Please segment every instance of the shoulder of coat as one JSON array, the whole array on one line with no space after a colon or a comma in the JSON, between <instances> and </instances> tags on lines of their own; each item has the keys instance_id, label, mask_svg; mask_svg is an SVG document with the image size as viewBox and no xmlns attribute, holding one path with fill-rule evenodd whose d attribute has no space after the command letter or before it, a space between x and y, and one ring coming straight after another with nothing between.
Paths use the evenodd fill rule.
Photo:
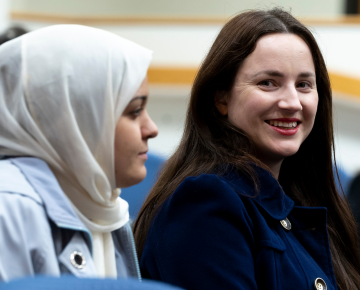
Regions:
<instances>
[{"instance_id":1,"label":"shoulder of coat","mask_svg":"<svg viewBox=\"0 0 360 290\"><path fill-rule=\"evenodd\" d=\"M0 160L0 194L4 196L1 197L4 198L5 194L10 195L17 195L24 198L24 203L29 198L34 201L40 205L44 205L43 204L42 200L39 195L23 174L19 167L12 163L10 159L5 160Z\"/></svg>"}]
</instances>

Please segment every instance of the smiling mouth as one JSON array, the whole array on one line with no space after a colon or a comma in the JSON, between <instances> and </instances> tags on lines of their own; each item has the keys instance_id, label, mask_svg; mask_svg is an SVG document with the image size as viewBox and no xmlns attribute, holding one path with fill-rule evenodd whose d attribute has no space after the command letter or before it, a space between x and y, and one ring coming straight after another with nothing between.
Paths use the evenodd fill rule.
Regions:
<instances>
[{"instance_id":1,"label":"smiling mouth","mask_svg":"<svg viewBox=\"0 0 360 290\"><path fill-rule=\"evenodd\" d=\"M288 122L275 120L266 120L265 122L271 126L276 127L282 129L293 129L297 127L301 122L299 121Z\"/></svg>"}]
</instances>

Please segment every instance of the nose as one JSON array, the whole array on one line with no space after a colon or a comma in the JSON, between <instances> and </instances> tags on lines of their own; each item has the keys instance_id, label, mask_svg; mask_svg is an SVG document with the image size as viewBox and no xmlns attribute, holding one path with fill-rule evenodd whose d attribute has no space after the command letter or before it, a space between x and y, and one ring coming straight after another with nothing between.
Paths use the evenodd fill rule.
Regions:
<instances>
[{"instance_id":1,"label":"nose","mask_svg":"<svg viewBox=\"0 0 360 290\"><path fill-rule=\"evenodd\" d=\"M155 138L158 134L158 130L157 126L150 117L146 111L145 110L144 121L144 122L142 126L142 137L145 141L146 140L150 138Z\"/></svg>"},{"instance_id":2,"label":"nose","mask_svg":"<svg viewBox=\"0 0 360 290\"><path fill-rule=\"evenodd\" d=\"M302 111L302 107L301 102L299 98L299 94L295 87L290 87L285 90L285 91L280 100L278 104L279 108L285 110L292 112Z\"/></svg>"}]
</instances>

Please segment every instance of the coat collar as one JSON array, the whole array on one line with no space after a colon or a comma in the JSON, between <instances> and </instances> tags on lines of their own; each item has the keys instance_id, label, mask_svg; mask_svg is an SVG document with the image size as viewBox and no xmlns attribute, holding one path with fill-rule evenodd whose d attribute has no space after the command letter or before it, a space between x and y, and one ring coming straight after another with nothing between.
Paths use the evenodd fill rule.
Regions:
<instances>
[{"instance_id":1,"label":"coat collar","mask_svg":"<svg viewBox=\"0 0 360 290\"><path fill-rule=\"evenodd\" d=\"M48 217L59 227L88 232L87 229L77 216L70 202L65 195L52 172L46 163L38 158L30 157L17 157L9 160L18 167L38 194L43 202Z\"/></svg>"},{"instance_id":2,"label":"coat collar","mask_svg":"<svg viewBox=\"0 0 360 290\"><path fill-rule=\"evenodd\" d=\"M258 192L256 192L254 184L249 177L233 169L229 170L224 176L231 184L233 188L238 194L252 198L256 203L259 206L269 215L276 220L281 220L285 219L294 207L294 201L287 196L278 182L269 171L266 170L255 165L253 167L258 179Z\"/></svg>"}]
</instances>

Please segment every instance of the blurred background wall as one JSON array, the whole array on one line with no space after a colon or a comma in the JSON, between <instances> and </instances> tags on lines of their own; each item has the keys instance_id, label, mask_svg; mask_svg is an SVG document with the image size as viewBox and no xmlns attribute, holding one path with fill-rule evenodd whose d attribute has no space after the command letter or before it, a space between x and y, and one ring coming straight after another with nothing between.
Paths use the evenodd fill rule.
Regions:
<instances>
[{"instance_id":1,"label":"blurred background wall","mask_svg":"<svg viewBox=\"0 0 360 290\"><path fill-rule=\"evenodd\" d=\"M337 161L348 175L353 176L360 171L360 19L359 15L360 0L241 0L96 0L0 0L0 30L11 24L19 24L30 30L59 23L71 23L88 25L108 30L134 41L154 51L153 60L148 74L151 87L151 94L148 106L149 113L159 127L159 136L149 142L152 152L166 158L173 152L180 140L192 82L199 66L223 24L233 15L246 9L259 8L270 8L278 5L290 10L312 30L320 45L329 69L334 95L334 115Z\"/></svg>"},{"instance_id":2,"label":"blurred background wall","mask_svg":"<svg viewBox=\"0 0 360 290\"><path fill-rule=\"evenodd\" d=\"M10 9L10 4L9 0L0 0L0 31L2 31L6 29L8 27L10 18L10 13L9 15Z\"/></svg>"},{"instance_id":3,"label":"blurred background wall","mask_svg":"<svg viewBox=\"0 0 360 290\"><path fill-rule=\"evenodd\" d=\"M179 16L212 17L228 17L239 11L254 8L262 8L275 5L279 5L285 8L291 8L294 14L301 16L336 16L344 12L344 0L271 0L259 0L257 1L249 0L158 0L77 0L11 0L11 9L15 11L24 11L40 13L56 13L78 15L107 15L126 16L130 15L143 16L155 15L156 16Z\"/></svg>"}]
</instances>

